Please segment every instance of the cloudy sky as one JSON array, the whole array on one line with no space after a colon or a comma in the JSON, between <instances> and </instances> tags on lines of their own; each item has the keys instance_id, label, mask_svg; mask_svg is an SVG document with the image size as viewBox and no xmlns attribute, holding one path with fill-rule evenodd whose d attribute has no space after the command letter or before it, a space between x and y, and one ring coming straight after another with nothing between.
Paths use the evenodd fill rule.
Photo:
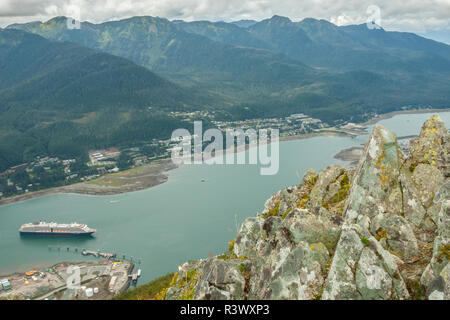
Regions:
<instances>
[{"instance_id":1,"label":"cloudy sky","mask_svg":"<svg viewBox=\"0 0 450 320\"><path fill-rule=\"evenodd\" d=\"M15 22L44 21L58 15L62 15L75 17L78 11L82 21L100 22L124 18L139 15L147 15L165 17L169 19L225 21L231 21L243 19L252 19L259 20L270 17L276 14L289 17L295 22L307 17L326 19L336 24L341 25L360 23L366 22L369 16L375 14L374 11L366 12L370 5L380 8L380 23L382 27L388 30L408 31L427 35L450 43L450 0L277 0L0 0L0 28Z\"/></svg>"}]
</instances>

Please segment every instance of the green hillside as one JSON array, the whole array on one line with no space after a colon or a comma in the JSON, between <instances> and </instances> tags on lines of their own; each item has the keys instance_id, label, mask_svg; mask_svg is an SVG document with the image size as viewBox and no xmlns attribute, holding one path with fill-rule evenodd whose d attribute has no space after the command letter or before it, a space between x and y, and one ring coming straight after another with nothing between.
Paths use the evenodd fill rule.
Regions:
<instances>
[{"instance_id":1,"label":"green hillside","mask_svg":"<svg viewBox=\"0 0 450 320\"><path fill-rule=\"evenodd\" d=\"M51 42L39 36L16 30L0 30L0 153L0 171L38 155L46 154L64 157L79 157L89 148L110 146L141 140L168 136L174 128L178 128L183 123L168 116L166 110L188 110L196 100L195 96L154 74L148 70L122 58L99 52L70 43Z\"/></svg>"},{"instance_id":2,"label":"green hillside","mask_svg":"<svg viewBox=\"0 0 450 320\"><path fill-rule=\"evenodd\" d=\"M9 26L12 28L20 28L54 40L69 41L129 59L179 84L215 97L221 108L233 107L232 114L239 114L242 106L257 108L259 113L283 114L289 111L311 111L317 116L327 116L327 120L339 118L350 111L362 109L369 112L395 108L405 105L432 105L438 107L447 103L449 96L447 83L450 79L450 46L407 33L389 32L382 30L370 30L363 26L339 27L325 20L306 19L296 23L285 17L275 16L257 23L251 22L244 27L231 23L202 21L198 22L171 21L162 18L138 17L99 24L83 23L80 30L68 30L64 16L44 22Z\"/></svg>"}]
</instances>

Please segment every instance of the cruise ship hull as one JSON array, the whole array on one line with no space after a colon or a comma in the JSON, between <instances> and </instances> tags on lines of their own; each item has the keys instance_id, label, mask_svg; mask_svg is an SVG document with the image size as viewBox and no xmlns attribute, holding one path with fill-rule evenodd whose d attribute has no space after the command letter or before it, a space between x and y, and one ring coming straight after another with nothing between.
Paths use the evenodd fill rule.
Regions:
<instances>
[{"instance_id":1,"label":"cruise ship hull","mask_svg":"<svg viewBox=\"0 0 450 320\"><path fill-rule=\"evenodd\" d=\"M65 237L85 237L92 236L94 232L79 233L61 232L32 232L20 231L20 235L23 236L46 236Z\"/></svg>"},{"instance_id":2,"label":"cruise ship hull","mask_svg":"<svg viewBox=\"0 0 450 320\"><path fill-rule=\"evenodd\" d=\"M53 222L47 222L39 221L41 222L27 223L23 224L19 229L20 235L41 236L64 237L86 237L91 235L96 232L96 229L90 228L85 224L77 223L64 224Z\"/></svg>"}]
</instances>

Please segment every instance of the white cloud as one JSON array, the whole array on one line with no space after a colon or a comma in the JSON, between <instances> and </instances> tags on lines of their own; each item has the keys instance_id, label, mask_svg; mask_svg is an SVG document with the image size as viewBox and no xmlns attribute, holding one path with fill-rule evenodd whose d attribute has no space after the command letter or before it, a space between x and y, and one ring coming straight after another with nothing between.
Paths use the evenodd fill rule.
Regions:
<instances>
[{"instance_id":1,"label":"white cloud","mask_svg":"<svg viewBox=\"0 0 450 320\"><path fill-rule=\"evenodd\" d=\"M165 17L169 19L228 21L243 19L251 19L260 20L270 17L275 14L289 17L296 22L307 17L326 19L338 25L362 23L366 22L368 15L366 11L369 5L377 5L381 11L382 27L388 30L399 30L423 33L432 30L448 29L450 25L450 0L330 0L0 0L0 27L11 23L49 19L56 15L67 15L68 7L75 5L80 7L81 19L93 22L100 22L125 18L137 15L147 15Z\"/></svg>"}]
</instances>

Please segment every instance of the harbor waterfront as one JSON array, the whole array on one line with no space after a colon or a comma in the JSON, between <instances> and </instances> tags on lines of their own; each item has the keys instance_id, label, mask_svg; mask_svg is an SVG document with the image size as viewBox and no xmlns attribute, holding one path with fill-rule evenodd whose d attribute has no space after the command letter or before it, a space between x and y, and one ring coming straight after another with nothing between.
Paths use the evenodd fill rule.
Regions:
<instances>
[{"instance_id":1,"label":"harbor waterfront","mask_svg":"<svg viewBox=\"0 0 450 320\"><path fill-rule=\"evenodd\" d=\"M137 280L138 275L138 271L133 271L134 265L128 262L104 261L89 262L73 262L67 263L63 262L38 270L31 270L27 272L17 272L7 276L8 286L5 290L0 290L0 299L22 299L47 300L102 299L110 299L115 295L127 290L128 287Z\"/></svg>"},{"instance_id":2,"label":"harbor waterfront","mask_svg":"<svg viewBox=\"0 0 450 320\"><path fill-rule=\"evenodd\" d=\"M296 184L307 169L312 168L319 170L330 164L348 164L333 157L343 149L360 146L366 142L368 135L362 135L354 138L321 136L308 139L280 142L280 169L277 175L261 176L257 165L186 165L169 172L168 182L146 190L112 196L87 196L64 194L51 195L0 207L0 276L50 265L63 261L80 261L80 254L62 250L49 250L49 246L72 247L109 252L134 258L141 261L136 267L142 270L140 284L177 269L185 260L223 253L228 241L234 238L241 222L261 210L261 206L270 195L286 186ZM19 236L18 229L24 223L41 220L50 221L79 221L97 230L93 238L24 238ZM432 113L401 114L379 122L399 136L417 135L422 124ZM450 123L450 111L438 113L448 127Z\"/></svg>"}]
</instances>

